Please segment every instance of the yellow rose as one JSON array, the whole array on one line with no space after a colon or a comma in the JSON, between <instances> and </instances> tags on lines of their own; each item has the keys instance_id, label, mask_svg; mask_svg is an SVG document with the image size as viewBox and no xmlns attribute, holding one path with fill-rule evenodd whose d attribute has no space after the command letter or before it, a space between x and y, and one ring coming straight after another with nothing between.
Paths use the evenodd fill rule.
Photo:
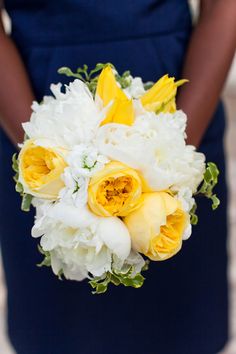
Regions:
<instances>
[{"instance_id":1,"label":"yellow rose","mask_svg":"<svg viewBox=\"0 0 236 354\"><path fill-rule=\"evenodd\" d=\"M111 106L108 110L106 117L101 124L102 125L109 123L117 123L121 124L132 125L134 121L134 111L133 104L132 100L128 99L124 92L118 85L111 67L107 65L103 70L100 75L98 81L96 93L99 96L103 103L104 107L108 105L111 101L112 102Z\"/></svg>"},{"instance_id":2,"label":"yellow rose","mask_svg":"<svg viewBox=\"0 0 236 354\"><path fill-rule=\"evenodd\" d=\"M62 156L62 150L60 151L53 148L46 148L35 144L33 140L27 140L23 146L19 155L19 181L23 186L25 192L37 197L45 199L56 199L60 190L65 186L61 179L61 175L66 165L66 163Z\"/></svg>"},{"instance_id":3,"label":"yellow rose","mask_svg":"<svg viewBox=\"0 0 236 354\"><path fill-rule=\"evenodd\" d=\"M88 203L91 210L96 214L100 216L126 216L133 210L138 207L141 200L142 188L142 183L140 177L136 171L117 161L113 161L105 165L105 167L91 178L88 189Z\"/></svg>"},{"instance_id":4,"label":"yellow rose","mask_svg":"<svg viewBox=\"0 0 236 354\"><path fill-rule=\"evenodd\" d=\"M147 256L152 260L165 260L173 256L181 249L182 243L182 237L189 218L187 213L182 210L180 202L166 192L156 192L152 193L143 193L143 201L140 207L132 212L123 219L131 235L133 249Z\"/></svg>"},{"instance_id":5,"label":"yellow rose","mask_svg":"<svg viewBox=\"0 0 236 354\"><path fill-rule=\"evenodd\" d=\"M174 113L176 110L176 104L175 99L177 92L177 88L189 80L180 80L175 83L175 78L171 77L171 79L167 74L160 79L156 83L153 87L146 92L141 98L141 102L145 109L149 111L153 111L157 113L163 112L164 113Z\"/></svg>"}]
</instances>

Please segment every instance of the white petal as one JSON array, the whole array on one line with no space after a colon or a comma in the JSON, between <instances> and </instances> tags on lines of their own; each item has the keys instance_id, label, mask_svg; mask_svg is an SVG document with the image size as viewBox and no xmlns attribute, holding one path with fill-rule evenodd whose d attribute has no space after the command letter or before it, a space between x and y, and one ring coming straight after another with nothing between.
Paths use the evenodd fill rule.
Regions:
<instances>
[{"instance_id":1,"label":"white petal","mask_svg":"<svg viewBox=\"0 0 236 354\"><path fill-rule=\"evenodd\" d=\"M127 258L130 253L131 247L131 241L130 236L128 230L123 222L119 218L113 217L108 218L100 218L98 229L98 234L108 248L121 259L124 260Z\"/></svg>"},{"instance_id":2,"label":"white petal","mask_svg":"<svg viewBox=\"0 0 236 354\"><path fill-rule=\"evenodd\" d=\"M183 240L185 240L189 239L192 233L192 226L189 222L189 224L186 228L183 235Z\"/></svg>"},{"instance_id":3,"label":"white petal","mask_svg":"<svg viewBox=\"0 0 236 354\"><path fill-rule=\"evenodd\" d=\"M79 228L83 228L87 227L96 222L98 218L94 215L85 207L77 208L73 206L65 204L66 203L56 203L53 208L49 210L48 215L51 218L57 221L61 222L65 225L75 229Z\"/></svg>"}]
</instances>

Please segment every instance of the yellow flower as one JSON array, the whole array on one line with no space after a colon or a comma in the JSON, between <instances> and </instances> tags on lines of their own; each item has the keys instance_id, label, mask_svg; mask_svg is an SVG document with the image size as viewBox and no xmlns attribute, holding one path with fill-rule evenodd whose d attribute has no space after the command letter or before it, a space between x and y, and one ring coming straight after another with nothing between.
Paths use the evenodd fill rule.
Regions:
<instances>
[{"instance_id":1,"label":"yellow flower","mask_svg":"<svg viewBox=\"0 0 236 354\"><path fill-rule=\"evenodd\" d=\"M142 184L140 177L136 171L117 161L113 161L104 166L103 170L100 171L91 178L88 190L88 203L91 210L96 214L100 216L126 216L133 210L139 206L141 200Z\"/></svg>"},{"instance_id":2,"label":"yellow flower","mask_svg":"<svg viewBox=\"0 0 236 354\"><path fill-rule=\"evenodd\" d=\"M29 140L25 142L25 143L19 155L19 180L22 184L25 192L43 199L56 199L60 190L64 185L61 179L61 175L63 171L66 166L66 164L60 152L52 148L47 148L40 146L35 145L34 140Z\"/></svg>"},{"instance_id":3,"label":"yellow flower","mask_svg":"<svg viewBox=\"0 0 236 354\"><path fill-rule=\"evenodd\" d=\"M182 210L180 202L166 192L157 192L153 193L143 193L143 201L140 207L124 218L124 221L131 235L133 249L145 255L151 259L156 261L161 260L165 260L173 256L181 249L183 233L186 227L189 218L187 213Z\"/></svg>"},{"instance_id":4,"label":"yellow flower","mask_svg":"<svg viewBox=\"0 0 236 354\"><path fill-rule=\"evenodd\" d=\"M134 121L134 111L133 104L132 100L128 99L124 92L118 85L111 67L109 66L104 68L99 77L97 86L96 95L98 95L102 101L104 106L106 106L112 102L111 106L108 110L106 117L101 124L102 125L109 123L117 123L121 124L132 125Z\"/></svg>"},{"instance_id":5,"label":"yellow flower","mask_svg":"<svg viewBox=\"0 0 236 354\"><path fill-rule=\"evenodd\" d=\"M170 77L166 75L159 79L153 87L146 92L141 98L141 102L145 109L149 111L153 111L157 113L163 112L166 113L174 113L176 110L176 104L175 99L177 92L177 88L187 82L189 80L180 80L176 82L174 77Z\"/></svg>"}]
</instances>

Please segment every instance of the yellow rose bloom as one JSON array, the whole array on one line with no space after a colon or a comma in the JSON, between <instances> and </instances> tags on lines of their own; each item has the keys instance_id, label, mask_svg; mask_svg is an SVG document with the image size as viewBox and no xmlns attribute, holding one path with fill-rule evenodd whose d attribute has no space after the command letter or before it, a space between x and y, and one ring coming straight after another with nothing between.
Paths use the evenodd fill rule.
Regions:
<instances>
[{"instance_id":1,"label":"yellow rose bloom","mask_svg":"<svg viewBox=\"0 0 236 354\"><path fill-rule=\"evenodd\" d=\"M163 112L164 113L174 113L176 110L176 104L175 99L177 92L177 88L187 82L189 80L180 80L175 83L175 78L166 75L159 79L153 87L146 92L141 98L141 102L145 109L149 111L153 111L157 113Z\"/></svg>"},{"instance_id":2,"label":"yellow rose bloom","mask_svg":"<svg viewBox=\"0 0 236 354\"><path fill-rule=\"evenodd\" d=\"M173 256L181 249L182 243L182 237L188 221L189 219L188 214L182 210L180 202L166 192L156 192L152 193L144 193L142 203L140 207L132 212L123 219L131 235L133 249L145 255L152 260L157 261L165 260Z\"/></svg>"},{"instance_id":3,"label":"yellow rose bloom","mask_svg":"<svg viewBox=\"0 0 236 354\"><path fill-rule=\"evenodd\" d=\"M109 123L117 123L121 124L132 125L134 121L134 111L133 104L132 100L128 99L124 92L118 85L111 67L107 65L102 71L99 77L97 86L96 95L98 95L102 101L105 108L111 101L112 103L111 107L108 110L106 117L101 124L102 125Z\"/></svg>"},{"instance_id":4,"label":"yellow rose bloom","mask_svg":"<svg viewBox=\"0 0 236 354\"><path fill-rule=\"evenodd\" d=\"M61 179L61 175L63 171L66 166L66 164L62 156L58 151L53 148L46 148L41 146L35 145L34 140L27 140L23 146L19 155L19 182L22 183L25 192L37 197L45 199L56 199L60 190L64 187L64 183Z\"/></svg>"},{"instance_id":5,"label":"yellow rose bloom","mask_svg":"<svg viewBox=\"0 0 236 354\"><path fill-rule=\"evenodd\" d=\"M138 207L141 201L142 187L141 179L136 171L117 161L113 161L105 165L105 167L91 178L88 189L88 203L91 210L97 215L106 217L111 216L126 216L133 210Z\"/></svg>"}]
</instances>

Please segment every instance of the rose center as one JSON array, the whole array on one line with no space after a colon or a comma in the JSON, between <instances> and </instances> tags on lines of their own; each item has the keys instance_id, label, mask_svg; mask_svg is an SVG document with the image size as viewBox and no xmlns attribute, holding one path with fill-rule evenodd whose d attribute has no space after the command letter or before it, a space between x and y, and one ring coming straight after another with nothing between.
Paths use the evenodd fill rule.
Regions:
<instances>
[{"instance_id":1,"label":"rose center","mask_svg":"<svg viewBox=\"0 0 236 354\"><path fill-rule=\"evenodd\" d=\"M112 207L114 213L114 206L117 206L117 211L118 211L120 207L124 205L127 199L128 199L133 188L133 182L131 177L129 176L120 176L122 177L113 178L115 177L110 177L100 184L97 195L97 199L100 204L105 208L108 209Z\"/></svg>"}]
</instances>

